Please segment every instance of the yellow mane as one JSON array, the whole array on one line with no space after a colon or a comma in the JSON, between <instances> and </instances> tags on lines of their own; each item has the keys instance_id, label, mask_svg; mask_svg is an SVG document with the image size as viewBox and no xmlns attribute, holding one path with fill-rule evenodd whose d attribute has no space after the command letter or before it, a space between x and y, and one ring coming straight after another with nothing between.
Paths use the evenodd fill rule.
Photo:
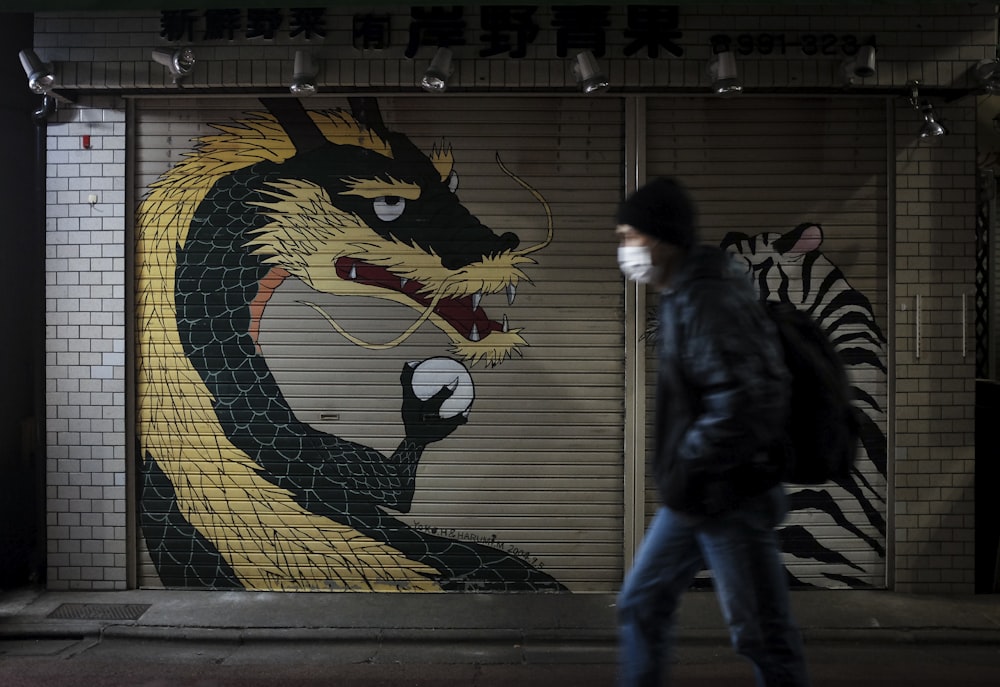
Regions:
<instances>
[{"instance_id":1,"label":"yellow mane","mask_svg":"<svg viewBox=\"0 0 1000 687\"><path fill-rule=\"evenodd\" d=\"M221 133L202 138L194 151L152 185L138 212L137 306L139 351L138 389L142 460L150 454L170 480L183 516L219 551L246 589L299 590L313 589L440 590L430 578L439 572L349 527L310 512L297 503L291 493L261 478L260 467L227 439L213 409L213 399L184 353L177 330L174 291L177 246L183 243L196 208L219 178L263 160L282 162L296 153L291 141L272 115L262 113L258 118L216 127ZM383 155L392 155L386 143L342 112L309 113L329 140L363 146ZM221 501L233 506L220 511L211 506Z\"/></svg>"}]
</instances>

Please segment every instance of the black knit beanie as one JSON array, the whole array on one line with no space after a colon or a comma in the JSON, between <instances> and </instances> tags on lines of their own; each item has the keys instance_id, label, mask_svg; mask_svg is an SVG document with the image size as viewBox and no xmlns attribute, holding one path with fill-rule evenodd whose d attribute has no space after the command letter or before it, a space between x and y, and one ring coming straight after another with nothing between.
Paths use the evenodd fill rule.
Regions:
<instances>
[{"instance_id":1,"label":"black knit beanie","mask_svg":"<svg viewBox=\"0 0 1000 687\"><path fill-rule=\"evenodd\" d=\"M663 177L651 181L633 193L620 205L616 217L618 225L630 225L640 232L654 237L662 241L689 249L697 240L695 205L685 188L673 179Z\"/></svg>"}]
</instances>

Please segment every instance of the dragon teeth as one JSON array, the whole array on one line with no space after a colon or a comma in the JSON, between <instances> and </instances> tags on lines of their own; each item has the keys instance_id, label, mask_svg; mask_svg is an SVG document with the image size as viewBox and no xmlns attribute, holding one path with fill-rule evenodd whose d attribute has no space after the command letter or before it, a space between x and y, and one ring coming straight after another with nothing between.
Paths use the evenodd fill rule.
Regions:
<instances>
[{"instance_id":1,"label":"dragon teeth","mask_svg":"<svg viewBox=\"0 0 1000 687\"><path fill-rule=\"evenodd\" d=\"M471 341L476 342L480 341L480 337L477 326L474 324L470 333L469 338Z\"/></svg>"},{"instance_id":2,"label":"dragon teeth","mask_svg":"<svg viewBox=\"0 0 1000 687\"><path fill-rule=\"evenodd\" d=\"M509 331L509 323L508 318L506 314L503 315L502 328L502 332L504 333L508 333Z\"/></svg>"},{"instance_id":3,"label":"dragon teeth","mask_svg":"<svg viewBox=\"0 0 1000 687\"><path fill-rule=\"evenodd\" d=\"M472 299L472 310L474 311L478 309L482 300L482 291L473 294Z\"/></svg>"},{"instance_id":4,"label":"dragon teeth","mask_svg":"<svg viewBox=\"0 0 1000 687\"><path fill-rule=\"evenodd\" d=\"M509 305L512 305L514 302L516 294L516 286L512 283L507 286L506 289L507 300Z\"/></svg>"}]
</instances>

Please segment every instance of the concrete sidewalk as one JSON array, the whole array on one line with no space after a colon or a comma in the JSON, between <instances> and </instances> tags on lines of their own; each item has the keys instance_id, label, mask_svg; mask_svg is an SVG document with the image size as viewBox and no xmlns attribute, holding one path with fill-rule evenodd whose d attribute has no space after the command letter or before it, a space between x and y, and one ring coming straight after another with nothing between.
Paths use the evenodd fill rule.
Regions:
<instances>
[{"instance_id":1,"label":"concrete sidewalk","mask_svg":"<svg viewBox=\"0 0 1000 687\"><path fill-rule=\"evenodd\" d=\"M85 637L255 642L302 640L473 643L514 645L568 643L610 648L615 642L614 596L605 594L436 594L280 593L185 591L63 592L26 589L0 592L0 640ZM796 591L792 593L793 607L807 644L842 641L944 644L1000 644L1000 595L929 596L880 591ZM728 644L727 634L713 593L694 590L685 596L679 619L678 641Z\"/></svg>"}]
</instances>

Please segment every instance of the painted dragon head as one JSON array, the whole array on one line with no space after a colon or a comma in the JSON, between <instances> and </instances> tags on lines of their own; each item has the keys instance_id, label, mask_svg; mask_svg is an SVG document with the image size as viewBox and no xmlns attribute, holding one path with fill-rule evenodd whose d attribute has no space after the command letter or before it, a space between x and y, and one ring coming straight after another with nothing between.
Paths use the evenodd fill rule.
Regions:
<instances>
[{"instance_id":1,"label":"painted dragon head","mask_svg":"<svg viewBox=\"0 0 1000 687\"><path fill-rule=\"evenodd\" d=\"M267 200L256 205L268 221L255 230L250 245L266 264L284 270L322 293L378 298L413 308L415 321L389 343L372 344L344 330L328 313L309 303L349 340L366 348L389 348L402 342L426 321L448 335L454 355L471 363L498 364L525 343L518 329L512 328L506 316L492 316L482 304L483 295L501 293L512 304L518 283L526 278L521 267L534 261L527 256L551 241L551 217L544 200L498 161L501 169L542 203L549 218L549 235L542 244L519 250L519 239L512 231L498 234L478 220L457 197L458 180L451 149L441 145L425 155L404 135L387 130L371 100L355 102L353 114L340 110L306 112L294 99L264 101L274 120L288 137L295 153L283 160L262 190Z\"/></svg>"}]
</instances>

